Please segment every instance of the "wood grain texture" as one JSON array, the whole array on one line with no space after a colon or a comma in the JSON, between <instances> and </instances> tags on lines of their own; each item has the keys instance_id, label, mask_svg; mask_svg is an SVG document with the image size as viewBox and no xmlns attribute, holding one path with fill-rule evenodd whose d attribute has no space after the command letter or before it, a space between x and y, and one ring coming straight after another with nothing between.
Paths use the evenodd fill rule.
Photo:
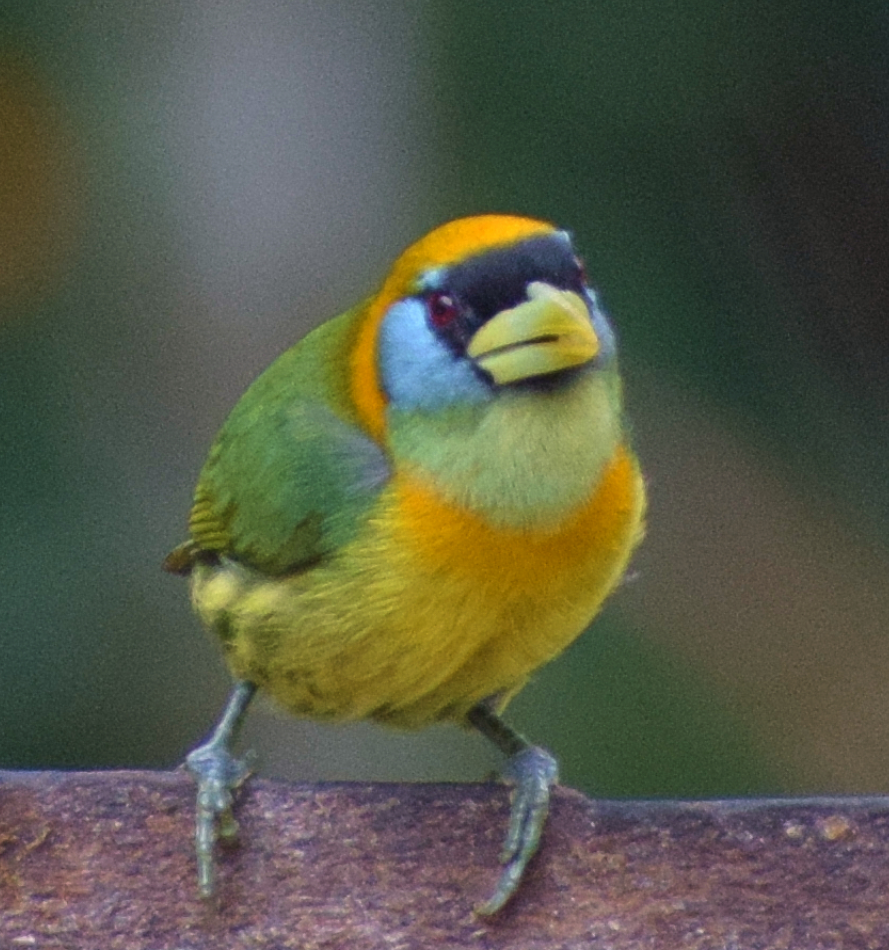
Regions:
<instances>
[{"instance_id":1,"label":"wood grain texture","mask_svg":"<svg viewBox=\"0 0 889 950\"><path fill-rule=\"evenodd\" d=\"M202 950L206 948L518 948L664 948L742 950L765 948L832 948L881 950L889 945L889 797L715 802L593 802L568 789L558 789L542 848L516 901L494 919L475 918L471 905L487 896L497 877L497 855L507 818L507 791L498 785L288 784L252 779L238 805L242 841L221 854L218 901L211 907L197 899L192 844L193 783L180 772L30 773L0 772L0 947Z\"/></svg>"}]
</instances>

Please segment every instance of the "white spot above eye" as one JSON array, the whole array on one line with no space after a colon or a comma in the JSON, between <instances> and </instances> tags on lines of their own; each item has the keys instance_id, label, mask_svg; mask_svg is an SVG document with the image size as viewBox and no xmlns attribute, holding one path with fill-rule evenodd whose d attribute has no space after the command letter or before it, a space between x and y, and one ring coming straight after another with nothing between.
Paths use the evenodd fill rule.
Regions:
<instances>
[{"instance_id":1,"label":"white spot above eye","mask_svg":"<svg viewBox=\"0 0 889 950\"><path fill-rule=\"evenodd\" d=\"M438 290L441 288L446 272L445 268L433 268L424 272L418 283L420 288L424 292Z\"/></svg>"},{"instance_id":2,"label":"white spot above eye","mask_svg":"<svg viewBox=\"0 0 889 950\"><path fill-rule=\"evenodd\" d=\"M425 304L420 300L412 298L396 302L386 313L380 329L378 358L382 386L392 403L400 409L436 409L463 403L476 403L490 399L492 395L490 387L479 378L468 359L460 359L439 339L428 325Z\"/></svg>"}]
</instances>

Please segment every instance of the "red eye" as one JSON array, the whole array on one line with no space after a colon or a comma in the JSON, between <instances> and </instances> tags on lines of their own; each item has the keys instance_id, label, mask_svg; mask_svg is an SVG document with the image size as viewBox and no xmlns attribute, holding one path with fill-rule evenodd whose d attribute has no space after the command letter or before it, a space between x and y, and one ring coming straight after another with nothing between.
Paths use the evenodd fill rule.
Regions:
<instances>
[{"instance_id":1,"label":"red eye","mask_svg":"<svg viewBox=\"0 0 889 950\"><path fill-rule=\"evenodd\" d=\"M450 295L440 292L435 292L429 297L427 306L431 323L436 328L442 329L447 327L455 321L459 314L459 309L455 301Z\"/></svg>"}]
</instances>

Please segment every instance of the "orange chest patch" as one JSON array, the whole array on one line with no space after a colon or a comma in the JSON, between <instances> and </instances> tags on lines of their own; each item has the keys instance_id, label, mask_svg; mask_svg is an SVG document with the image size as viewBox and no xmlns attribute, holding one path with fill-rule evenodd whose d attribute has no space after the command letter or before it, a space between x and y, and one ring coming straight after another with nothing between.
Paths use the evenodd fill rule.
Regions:
<instances>
[{"instance_id":1,"label":"orange chest patch","mask_svg":"<svg viewBox=\"0 0 889 950\"><path fill-rule=\"evenodd\" d=\"M453 505L419 481L401 475L397 478L395 488L395 530L399 544L412 551L430 572L469 577L519 593L531 585L538 591L588 572L598 561L606 572L608 564L625 559L640 538L644 491L635 459L624 446L619 446L589 500L574 514L551 530L525 529L492 526L484 517Z\"/></svg>"}]
</instances>

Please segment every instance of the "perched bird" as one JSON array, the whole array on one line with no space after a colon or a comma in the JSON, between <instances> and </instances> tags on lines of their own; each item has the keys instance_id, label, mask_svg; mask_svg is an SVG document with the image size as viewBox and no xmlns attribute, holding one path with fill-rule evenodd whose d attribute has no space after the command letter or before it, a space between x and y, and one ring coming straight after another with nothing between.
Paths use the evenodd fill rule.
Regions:
<instances>
[{"instance_id":1,"label":"perched bird","mask_svg":"<svg viewBox=\"0 0 889 950\"><path fill-rule=\"evenodd\" d=\"M236 685L213 736L187 758L198 783L196 843L201 893L214 892L214 842L237 829L231 811L234 790L248 774L229 746L257 688L295 715L322 720L372 720L410 729L445 720L476 728L509 756L506 775L515 786L499 884L478 912L494 913L513 895L539 842L557 769L553 757L512 730L499 715L534 670L557 655L583 631L621 578L643 530L645 491L624 423L614 336L567 233L543 222L514 216L486 215L453 221L434 230L402 253L374 296L320 326L277 359L248 389L222 427L199 477L189 524L190 538L167 557L166 569L189 575L193 604L202 621L218 635Z\"/></svg>"}]
</instances>

